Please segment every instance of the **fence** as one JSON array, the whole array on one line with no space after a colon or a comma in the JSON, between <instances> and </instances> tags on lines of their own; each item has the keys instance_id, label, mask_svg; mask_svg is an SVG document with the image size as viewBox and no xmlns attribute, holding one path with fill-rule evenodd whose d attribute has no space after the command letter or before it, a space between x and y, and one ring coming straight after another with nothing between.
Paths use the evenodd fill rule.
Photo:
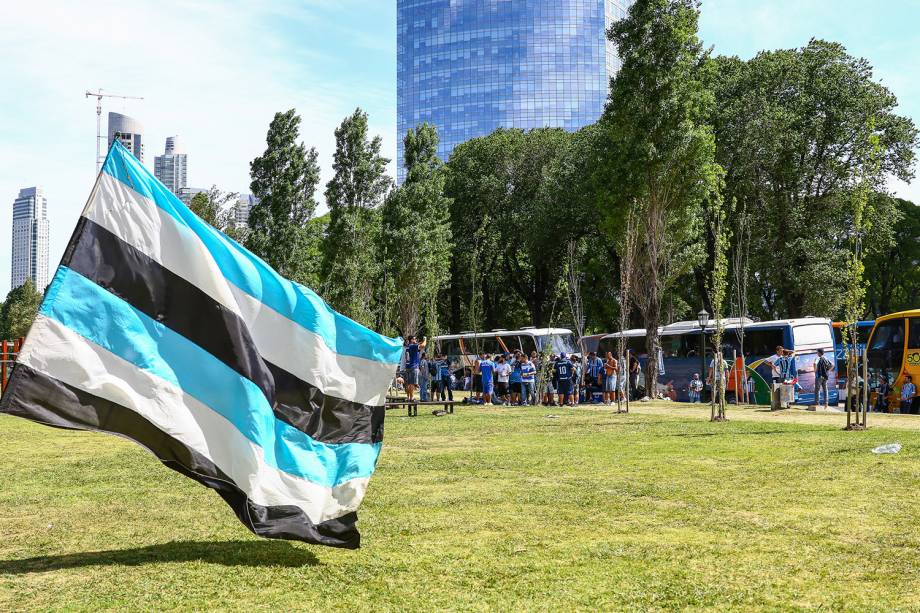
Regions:
<instances>
[{"instance_id":1,"label":"fence","mask_svg":"<svg viewBox=\"0 0 920 613\"><path fill-rule=\"evenodd\" d=\"M11 341L7 340L0 341L0 390L5 391L10 376L12 372L13 365L17 358L24 338L20 338Z\"/></svg>"}]
</instances>

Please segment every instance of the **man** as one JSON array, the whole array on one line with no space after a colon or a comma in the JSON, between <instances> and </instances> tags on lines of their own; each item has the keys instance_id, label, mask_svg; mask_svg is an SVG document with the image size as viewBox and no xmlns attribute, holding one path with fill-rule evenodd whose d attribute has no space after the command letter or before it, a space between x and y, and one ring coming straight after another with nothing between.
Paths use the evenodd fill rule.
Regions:
<instances>
[{"instance_id":1,"label":"man","mask_svg":"<svg viewBox=\"0 0 920 613\"><path fill-rule=\"evenodd\" d=\"M522 394L524 407L530 404L537 405L537 400L535 388L536 372L536 367L533 361L532 362L526 354L523 357L523 362L521 366L521 373L523 388Z\"/></svg>"},{"instance_id":2,"label":"man","mask_svg":"<svg viewBox=\"0 0 920 613\"><path fill-rule=\"evenodd\" d=\"M489 355L482 354L478 363L481 382L482 404L492 404L493 398L494 380L493 378L496 366L495 362L489 359Z\"/></svg>"},{"instance_id":3,"label":"man","mask_svg":"<svg viewBox=\"0 0 920 613\"><path fill-rule=\"evenodd\" d=\"M607 351L606 358L603 368L604 378L604 388L603 400L605 405L610 406L616 402L617 383L619 379L618 363L612 352Z\"/></svg>"},{"instance_id":4,"label":"man","mask_svg":"<svg viewBox=\"0 0 920 613\"><path fill-rule=\"evenodd\" d=\"M572 392L572 379L574 375L574 366L568 358L566 353L562 352L554 366L555 376L557 380L557 389L559 405L565 406L570 404Z\"/></svg>"},{"instance_id":5,"label":"man","mask_svg":"<svg viewBox=\"0 0 920 613\"><path fill-rule=\"evenodd\" d=\"M483 356L477 356L472 367L472 389L475 401L481 403L482 401L482 376L480 370L480 357L484 357L484 353Z\"/></svg>"},{"instance_id":6,"label":"man","mask_svg":"<svg viewBox=\"0 0 920 613\"><path fill-rule=\"evenodd\" d=\"M771 409L776 410L780 409L781 387L784 381L788 365L786 358L786 352L783 346L778 345L774 356L769 359L771 370L771 378L772 382L771 393Z\"/></svg>"},{"instance_id":7,"label":"man","mask_svg":"<svg viewBox=\"0 0 920 613\"><path fill-rule=\"evenodd\" d=\"M406 362L406 368L404 376L404 383L408 402L413 402L415 390L419 383L419 370L420 366L421 352L427 345L427 337L423 337L422 343L418 343L416 336L410 336L405 346Z\"/></svg>"},{"instance_id":8,"label":"man","mask_svg":"<svg viewBox=\"0 0 920 613\"><path fill-rule=\"evenodd\" d=\"M691 403L701 403L701 395L703 388L703 382L700 377L700 373L694 373L690 382L688 389L689 399Z\"/></svg>"},{"instance_id":9,"label":"man","mask_svg":"<svg viewBox=\"0 0 920 613\"><path fill-rule=\"evenodd\" d=\"M522 404L523 389L522 368L524 356L520 351L516 351L514 355L514 359L511 365L511 373L509 382L510 388L511 402L514 406Z\"/></svg>"},{"instance_id":10,"label":"man","mask_svg":"<svg viewBox=\"0 0 920 613\"><path fill-rule=\"evenodd\" d=\"M596 352L590 352L587 361L585 379L586 395L590 402L595 391L604 391L602 386L604 377L604 361L598 356Z\"/></svg>"},{"instance_id":11,"label":"man","mask_svg":"<svg viewBox=\"0 0 920 613\"><path fill-rule=\"evenodd\" d=\"M824 357L824 350L819 348L817 351L817 358L815 364L814 402L816 409L820 402L820 394L823 389L824 399L823 408L827 411L829 402L828 395L828 387L829 373L834 367L831 361Z\"/></svg>"},{"instance_id":12,"label":"man","mask_svg":"<svg viewBox=\"0 0 920 613\"><path fill-rule=\"evenodd\" d=\"M446 355L442 355L438 363L440 386L439 384L440 400L443 401L448 400L453 401L450 367L450 362Z\"/></svg>"},{"instance_id":13,"label":"man","mask_svg":"<svg viewBox=\"0 0 920 613\"><path fill-rule=\"evenodd\" d=\"M639 400L640 397L639 392L639 380L641 369L640 362L631 351L629 354L629 378L630 394L633 400Z\"/></svg>"},{"instance_id":14,"label":"man","mask_svg":"<svg viewBox=\"0 0 920 613\"><path fill-rule=\"evenodd\" d=\"M916 388L912 380L912 376L907 374L901 388L901 413L904 414L908 413L913 414L917 414L917 407Z\"/></svg>"},{"instance_id":15,"label":"man","mask_svg":"<svg viewBox=\"0 0 920 613\"><path fill-rule=\"evenodd\" d=\"M429 360L426 352L422 351L418 369L418 378L420 402L429 402L429 393L430 379Z\"/></svg>"},{"instance_id":16,"label":"man","mask_svg":"<svg viewBox=\"0 0 920 613\"><path fill-rule=\"evenodd\" d=\"M505 356L498 356L495 370L497 381L497 394L502 404L507 406L510 402L509 391L510 376L513 368L507 362Z\"/></svg>"}]
</instances>

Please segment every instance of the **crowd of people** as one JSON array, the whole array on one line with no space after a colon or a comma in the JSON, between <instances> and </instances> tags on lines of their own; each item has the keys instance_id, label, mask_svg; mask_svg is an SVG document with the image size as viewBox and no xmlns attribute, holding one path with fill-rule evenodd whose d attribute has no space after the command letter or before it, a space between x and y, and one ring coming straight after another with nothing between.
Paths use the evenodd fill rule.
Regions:
<instances>
[{"instance_id":1,"label":"crowd of people","mask_svg":"<svg viewBox=\"0 0 920 613\"><path fill-rule=\"evenodd\" d=\"M427 337L419 341L414 335L406 341L405 361L400 373L400 380L409 401L418 400L424 402L431 400L453 400L453 390L470 391L469 402L486 404L526 406L540 404L552 406L574 406L581 403L610 405L626 400L627 390L632 400L639 400L646 392L640 385L641 361L631 355L628 366L623 358L619 360L609 351L603 359L595 352L589 352L584 360L580 354L569 355L564 352L542 357L535 351L529 354L520 350L495 354L481 353L467 366L452 370L453 365L447 355L427 353Z\"/></svg>"}]
</instances>

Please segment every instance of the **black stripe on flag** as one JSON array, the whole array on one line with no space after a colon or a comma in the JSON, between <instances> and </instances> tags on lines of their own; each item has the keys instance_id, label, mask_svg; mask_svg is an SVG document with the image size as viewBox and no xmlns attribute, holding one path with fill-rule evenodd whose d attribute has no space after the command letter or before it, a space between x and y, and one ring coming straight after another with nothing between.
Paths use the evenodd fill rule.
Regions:
<instances>
[{"instance_id":1,"label":"black stripe on flag","mask_svg":"<svg viewBox=\"0 0 920 613\"><path fill-rule=\"evenodd\" d=\"M278 418L322 443L376 443L382 440L385 409L357 403L325 395L316 387L261 357L244 321L209 295L93 221L80 217L75 238L62 263L130 304L135 308L198 345L253 382L263 391Z\"/></svg>"},{"instance_id":2,"label":"black stripe on flag","mask_svg":"<svg viewBox=\"0 0 920 613\"><path fill-rule=\"evenodd\" d=\"M216 491L234 511L242 523L260 537L297 540L336 547L354 549L359 547L360 537L355 525L358 516L353 512L334 520L314 524L299 507L291 506L264 506L255 504L226 474L209 459L162 431L142 416L123 406L80 390L36 371L23 364L16 364L10 384L3 397L0 412L21 417L54 427L110 433L130 438L147 448L168 467Z\"/></svg>"}]
</instances>

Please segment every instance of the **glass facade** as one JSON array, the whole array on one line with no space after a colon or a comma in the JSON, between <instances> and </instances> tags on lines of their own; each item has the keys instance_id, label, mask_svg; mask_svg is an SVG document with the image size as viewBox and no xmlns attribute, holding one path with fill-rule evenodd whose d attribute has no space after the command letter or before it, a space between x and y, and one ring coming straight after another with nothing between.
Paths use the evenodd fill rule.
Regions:
<instances>
[{"instance_id":1,"label":"glass facade","mask_svg":"<svg viewBox=\"0 0 920 613\"><path fill-rule=\"evenodd\" d=\"M620 68L615 47L606 40L606 28L614 21L623 17L632 0L398 0L398 163L400 183L404 177L402 140L407 130L425 121L438 127L441 138L438 155L446 160L455 146L474 137L486 135L500 127L528 129L554 126L574 131L599 119L606 100L610 77Z\"/></svg>"}]
</instances>

